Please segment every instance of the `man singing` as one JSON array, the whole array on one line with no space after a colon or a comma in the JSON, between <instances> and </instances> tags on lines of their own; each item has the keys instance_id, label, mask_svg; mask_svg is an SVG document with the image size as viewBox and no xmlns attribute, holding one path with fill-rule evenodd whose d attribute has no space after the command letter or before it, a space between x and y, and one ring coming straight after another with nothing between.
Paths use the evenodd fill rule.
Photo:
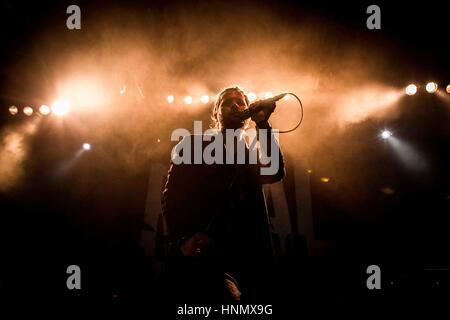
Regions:
<instances>
[{"instance_id":1,"label":"man singing","mask_svg":"<svg viewBox=\"0 0 450 320\"><path fill-rule=\"evenodd\" d=\"M162 197L162 207L171 241L170 255L205 258L212 257L219 262L225 274L225 283L232 298L239 299L240 293L236 279L237 277L245 295L245 270L255 268L259 264L268 263L273 255L273 249L269 222L262 185L274 183L283 179L285 174L283 158L277 141L268 120L275 108L275 102L255 104L250 105L248 98L241 87L234 86L226 88L219 93L212 111L212 127L217 133L206 139L201 139L201 147L196 149L194 145L195 136L187 136L178 144L190 147L192 160L181 164L173 155ZM194 162L195 152L203 152L214 141L220 138L222 142L220 156L223 160L211 164ZM256 123L256 141L249 142L242 133L249 127L249 116ZM263 170L275 165L261 159L276 161L276 170ZM252 161L251 153L257 151L256 161Z\"/></svg>"}]
</instances>

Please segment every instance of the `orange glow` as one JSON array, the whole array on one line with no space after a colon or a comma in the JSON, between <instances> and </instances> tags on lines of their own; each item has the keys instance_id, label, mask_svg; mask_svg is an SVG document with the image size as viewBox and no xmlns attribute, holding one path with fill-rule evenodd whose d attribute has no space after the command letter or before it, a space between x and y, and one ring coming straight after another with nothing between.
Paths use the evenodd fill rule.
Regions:
<instances>
[{"instance_id":1,"label":"orange glow","mask_svg":"<svg viewBox=\"0 0 450 320\"><path fill-rule=\"evenodd\" d=\"M27 121L21 126L16 128L12 131L6 132L4 135L0 136L0 142L2 146L0 150L0 191L7 191L23 178L24 170L23 164L28 152L28 148L27 137L35 132L36 128L36 120L40 118L36 118Z\"/></svg>"},{"instance_id":2,"label":"orange glow","mask_svg":"<svg viewBox=\"0 0 450 320\"><path fill-rule=\"evenodd\" d=\"M272 98L274 96L272 92L265 92L264 97L264 99Z\"/></svg>"},{"instance_id":3,"label":"orange glow","mask_svg":"<svg viewBox=\"0 0 450 320\"><path fill-rule=\"evenodd\" d=\"M322 181L320 182L327 183L330 181L330 178L327 177L322 177L320 180Z\"/></svg>"},{"instance_id":4,"label":"orange glow","mask_svg":"<svg viewBox=\"0 0 450 320\"><path fill-rule=\"evenodd\" d=\"M53 103L52 108L53 113L57 115L58 116L63 116L67 114L70 110L70 108L68 102L63 100L58 100Z\"/></svg>"},{"instance_id":5,"label":"orange glow","mask_svg":"<svg viewBox=\"0 0 450 320\"><path fill-rule=\"evenodd\" d=\"M193 100L194 99L190 96L186 96L184 99L184 102L189 105L192 104Z\"/></svg>"},{"instance_id":6,"label":"orange glow","mask_svg":"<svg viewBox=\"0 0 450 320\"><path fill-rule=\"evenodd\" d=\"M117 91L112 92L108 85L100 75L94 74L81 75L71 74L66 80L61 82L58 87L57 94L56 92L57 97L63 97L66 102L70 101L70 106L76 106L78 112L101 112L110 107L117 95ZM123 95L127 92L127 88L125 84L121 84L118 94Z\"/></svg>"},{"instance_id":7,"label":"orange glow","mask_svg":"<svg viewBox=\"0 0 450 320\"><path fill-rule=\"evenodd\" d=\"M355 123L373 115L379 115L388 108L392 106L403 96L404 92L403 90L394 89L377 86L368 86L362 88L353 90L345 93L342 98L337 100L337 104L335 105L335 109L338 110L338 118L342 124L348 122Z\"/></svg>"},{"instance_id":8,"label":"orange glow","mask_svg":"<svg viewBox=\"0 0 450 320\"><path fill-rule=\"evenodd\" d=\"M205 104L206 104L208 103L210 99L208 95L202 95L200 99L201 102Z\"/></svg>"}]
</instances>

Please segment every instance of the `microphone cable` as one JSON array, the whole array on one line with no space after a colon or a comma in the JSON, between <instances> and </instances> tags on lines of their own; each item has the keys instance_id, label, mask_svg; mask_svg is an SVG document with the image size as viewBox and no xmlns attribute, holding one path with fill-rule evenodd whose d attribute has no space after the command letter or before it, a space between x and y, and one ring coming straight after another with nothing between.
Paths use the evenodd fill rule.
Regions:
<instances>
[{"instance_id":1,"label":"microphone cable","mask_svg":"<svg viewBox=\"0 0 450 320\"><path fill-rule=\"evenodd\" d=\"M300 119L296 125L292 128L288 130L278 130L278 133L289 133L295 131L301 124L303 120L304 114L304 110L303 105L299 97L295 94L290 92L287 92L283 94L286 95L290 95L294 97L299 103L300 109L301 111L301 115Z\"/></svg>"}]
</instances>

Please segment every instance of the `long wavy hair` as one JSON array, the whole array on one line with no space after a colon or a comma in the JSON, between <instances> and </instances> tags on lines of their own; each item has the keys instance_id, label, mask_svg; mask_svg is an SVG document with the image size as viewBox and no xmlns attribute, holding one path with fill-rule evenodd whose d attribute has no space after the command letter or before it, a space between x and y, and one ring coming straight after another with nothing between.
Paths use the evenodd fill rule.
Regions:
<instances>
[{"instance_id":1,"label":"long wavy hair","mask_svg":"<svg viewBox=\"0 0 450 320\"><path fill-rule=\"evenodd\" d=\"M237 85L233 85L235 86L230 86L223 89L222 90L217 96L212 110L210 128L214 129L219 130L219 131L223 129L223 121L222 116L220 110L220 105L225 94L231 91L236 91L240 92L244 96L247 106L249 105L249 101L248 97L243 88ZM246 120L244 127L245 128L248 124L248 120Z\"/></svg>"}]
</instances>

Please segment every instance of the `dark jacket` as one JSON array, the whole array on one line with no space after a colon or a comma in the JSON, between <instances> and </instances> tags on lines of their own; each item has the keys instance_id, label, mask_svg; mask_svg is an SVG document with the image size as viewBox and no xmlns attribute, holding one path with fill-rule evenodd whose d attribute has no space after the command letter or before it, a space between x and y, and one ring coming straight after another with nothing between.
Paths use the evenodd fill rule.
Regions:
<instances>
[{"instance_id":1,"label":"dark jacket","mask_svg":"<svg viewBox=\"0 0 450 320\"><path fill-rule=\"evenodd\" d=\"M226 259L251 258L265 258L273 255L270 227L262 185L279 181L285 176L284 163L280 148L278 148L279 156L279 169L274 175L261 175L260 170L263 165L259 163L255 164L184 164L177 165L171 162L165 186L162 195L162 206L170 237L177 248L180 242L198 232L202 232L209 236L213 242L209 253ZM187 136L181 143L193 144L194 136ZM210 142L205 140L202 144L202 151ZM269 138L275 140L270 130Z\"/></svg>"}]
</instances>

